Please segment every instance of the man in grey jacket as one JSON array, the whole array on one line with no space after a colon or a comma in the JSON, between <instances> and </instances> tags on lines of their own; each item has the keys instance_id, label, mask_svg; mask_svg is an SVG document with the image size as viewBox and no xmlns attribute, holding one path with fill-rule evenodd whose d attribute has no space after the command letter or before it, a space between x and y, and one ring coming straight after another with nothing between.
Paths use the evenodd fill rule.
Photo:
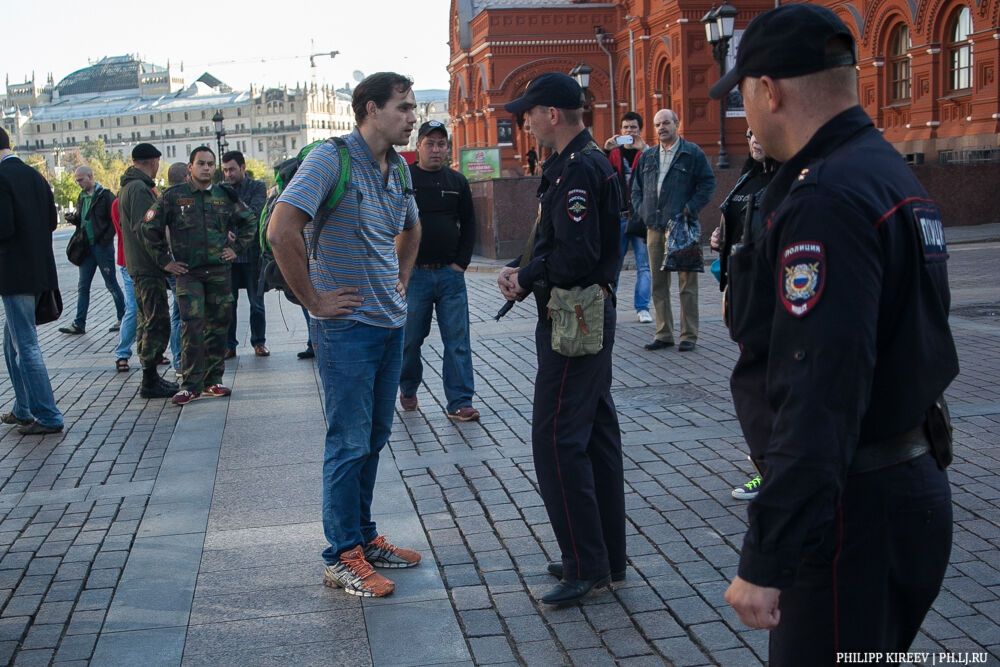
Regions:
<instances>
[{"instance_id":1,"label":"man in grey jacket","mask_svg":"<svg viewBox=\"0 0 1000 667\"><path fill-rule=\"evenodd\" d=\"M708 203L715 189L715 177L703 151L696 145L678 137L679 116L669 108L655 113L654 124L659 144L643 153L632 180L632 210L641 217L647 228L647 242L652 280L653 301L657 325L654 340L644 347L649 351L674 346L673 325L670 298L671 273L662 270L669 221L682 215L695 216ZM698 334L698 295L697 272L678 272L681 310L679 352L694 351Z\"/></svg>"}]
</instances>

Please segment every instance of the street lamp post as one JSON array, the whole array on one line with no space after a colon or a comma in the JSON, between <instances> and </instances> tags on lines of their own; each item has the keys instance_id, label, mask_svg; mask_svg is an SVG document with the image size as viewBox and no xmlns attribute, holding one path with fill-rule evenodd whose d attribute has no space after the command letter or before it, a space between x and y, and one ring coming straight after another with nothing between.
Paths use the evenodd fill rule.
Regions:
<instances>
[{"instance_id":1,"label":"street lamp post","mask_svg":"<svg viewBox=\"0 0 1000 667\"><path fill-rule=\"evenodd\" d=\"M215 128L215 132L217 141L218 159L220 166L223 152L223 146L228 147L228 143L225 140L226 133L223 125L224 121L224 116L221 110L218 110L212 118Z\"/></svg>"},{"instance_id":2,"label":"street lamp post","mask_svg":"<svg viewBox=\"0 0 1000 667\"><path fill-rule=\"evenodd\" d=\"M721 6L713 7L701 20L705 28L707 41L713 46L713 55L720 68L720 76L724 76L726 72L726 62L729 50L729 43L734 33L735 21L738 10L726 1ZM730 167L725 145L726 95L720 99L720 121L719 152L716 166L722 170Z\"/></svg>"},{"instance_id":3,"label":"street lamp post","mask_svg":"<svg viewBox=\"0 0 1000 667\"><path fill-rule=\"evenodd\" d=\"M592 124L591 111L589 105L588 90L592 68L588 65L584 63L580 63L570 70L569 75L574 78L583 90L585 125L589 128Z\"/></svg>"}]
</instances>

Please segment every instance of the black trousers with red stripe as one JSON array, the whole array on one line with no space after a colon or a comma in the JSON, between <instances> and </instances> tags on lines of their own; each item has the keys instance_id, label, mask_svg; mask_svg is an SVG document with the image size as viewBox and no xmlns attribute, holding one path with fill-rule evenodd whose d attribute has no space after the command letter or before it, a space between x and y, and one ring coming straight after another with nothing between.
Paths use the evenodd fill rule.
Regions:
<instances>
[{"instance_id":1,"label":"black trousers with red stripe","mask_svg":"<svg viewBox=\"0 0 1000 667\"><path fill-rule=\"evenodd\" d=\"M837 653L907 652L941 587L951 550L952 512L950 489L946 473L940 470L930 453L916 459L873 472L848 477L837 519L829 527L818 548L813 549L801 565L793 587L782 590L779 601L780 619L778 627L770 633L769 662L772 666L835 665Z\"/></svg>"},{"instance_id":2,"label":"black trousers with red stripe","mask_svg":"<svg viewBox=\"0 0 1000 667\"><path fill-rule=\"evenodd\" d=\"M621 438L617 414L611 394L612 362L616 317L612 300L608 298L605 308L603 350L597 354L570 358L551 351L551 322L540 319L536 329L538 367L534 395L532 441L535 469L542 497L562 554L564 577L568 580L596 579L615 571L624 571L626 566L624 485Z\"/></svg>"}]
</instances>

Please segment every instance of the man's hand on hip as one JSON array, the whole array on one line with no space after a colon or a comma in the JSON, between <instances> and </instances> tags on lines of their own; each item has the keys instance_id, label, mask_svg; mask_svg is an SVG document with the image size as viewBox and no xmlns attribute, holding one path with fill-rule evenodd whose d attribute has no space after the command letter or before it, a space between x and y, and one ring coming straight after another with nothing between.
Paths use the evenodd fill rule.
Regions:
<instances>
[{"instance_id":1,"label":"man's hand on hip","mask_svg":"<svg viewBox=\"0 0 1000 667\"><path fill-rule=\"evenodd\" d=\"M317 298L315 302L306 307L312 315L319 318L332 318L352 314L356 308L362 304L363 298L358 292L358 287L344 287L331 291L316 291Z\"/></svg>"},{"instance_id":2,"label":"man's hand on hip","mask_svg":"<svg viewBox=\"0 0 1000 667\"><path fill-rule=\"evenodd\" d=\"M772 630L780 623L779 599L781 590L775 588L763 587L752 584L736 575L725 594L725 599L736 612L743 623L751 628Z\"/></svg>"}]
</instances>

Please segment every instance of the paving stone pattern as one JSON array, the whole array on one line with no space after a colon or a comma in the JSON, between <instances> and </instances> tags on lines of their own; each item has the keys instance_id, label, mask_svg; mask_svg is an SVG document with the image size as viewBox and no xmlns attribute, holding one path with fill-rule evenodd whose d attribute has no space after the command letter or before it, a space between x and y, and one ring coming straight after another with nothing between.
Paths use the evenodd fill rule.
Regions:
<instances>
[{"instance_id":1,"label":"paving stone pattern","mask_svg":"<svg viewBox=\"0 0 1000 667\"><path fill-rule=\"evenodd\" d=\"M165 450L180 412L165 401L147 401L138 397L139 375L135 356L131 373L117 373L112 353L118 335L107 330L115 322L113 302L99 279L94 282L86 335L69 337L56 329L69 323L75 311L75 267L62 266L60 278L65 306L63 320L39 328L38 332L58 406L64 414L65 428L61 435L21 436L14 427L3 425L0 435L0 664L28 665L69 664L90 659L142 517ZM13 402L13 391L4 367L0 372L0 412L9 412Z\"/></svg>"},{"instance_id":2,"label":"paving stone pattern","mask_svg":"<svg viewBox=\"0 0 1000 667\"><path fill-rule=\"evenodd\" d=\"M476 664L573 665L756 665L767 661L767 633L745 629L722 597L736 570L746 522L746 504L730 498L730 490L748 480L750 470L728 387L728 375L738 353L720 322L714 280L701 277L702 328L696 353L646 352L640 346L652 338L652 326L636 324L630 308L632 275L626 272L621 290L613 385L624 438L629 569L626 581L610 591L592 595L581 606L555 611L535 602L555 581L544 572L547 562L560 556L538 492L530 452L530 400L534 369L533 308L523 303L498 325L488 318L499 305L494 276L469 274L474 356L478 406L484 416L479 424L451 424L444 418L439 339L430 338L424 347L426 386L419 391L420 411L399 414L391 447L423 524ZM994 246L957 248L951 261L957 314L952 319L963 370L947 394L955 416L956 458L950 472L955 502L955 531L952 558L943 590L912 649L940 652L988 651L994 665L1000 656L1000 460L1000 322L980 314L989 304L976 289L987 269L996 285L1000 270L982 267Z\"/></svg>"}]
</instances>

